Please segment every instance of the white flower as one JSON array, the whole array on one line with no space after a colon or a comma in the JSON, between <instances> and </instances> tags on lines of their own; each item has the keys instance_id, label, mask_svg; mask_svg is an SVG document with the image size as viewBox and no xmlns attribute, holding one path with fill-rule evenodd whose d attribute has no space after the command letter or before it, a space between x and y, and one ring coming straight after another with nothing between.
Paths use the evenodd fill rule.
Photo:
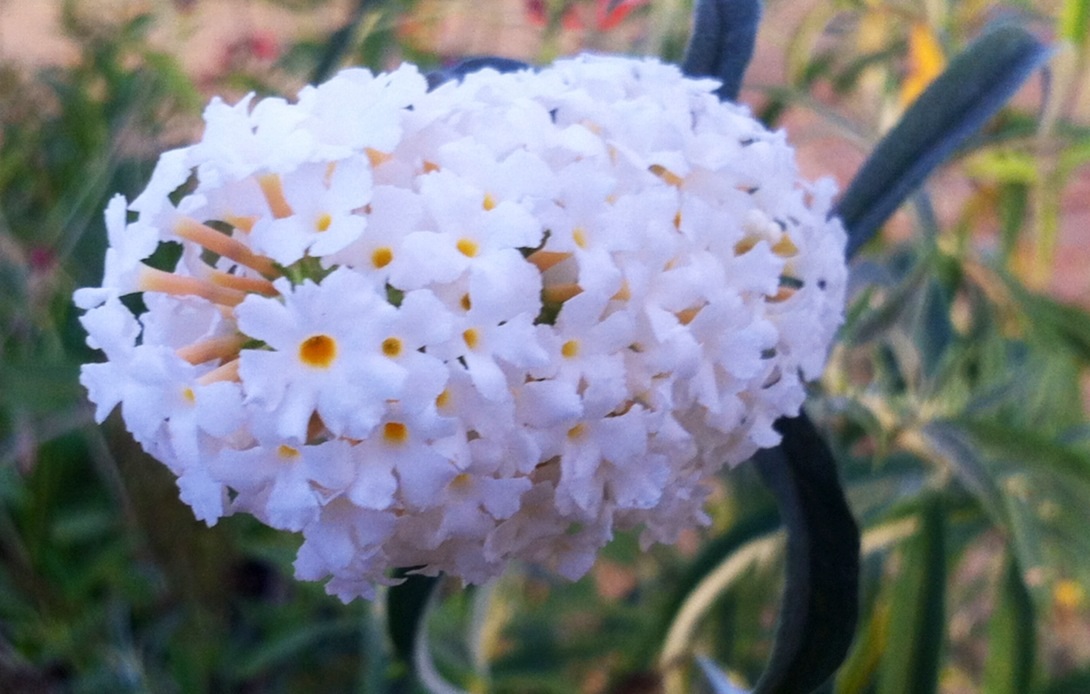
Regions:
<instances>
[{"instance_id":1,"label":"white flower","mask_svg":"<svg viewBox=\"0 0 1090 694\"><path fill-rule=\"evenodd\" d=\"M263 218L255 224L250 234L253 247L282 265L290 265L307 255L321 257L334 253L349 245L361 235L366 225L366 217L354 211L365 206L371 199L371 183L370 166L365 157L358 156L334 162L307 164L281 177L283 198L288 207L271 218Z\"/></svg>"},{"instance_id":2,"label":"white flower","mask_svg":"<svg viewBox=\"0 0 1090 694\"><path fill-rule=\"evenodd\" d=\"M109 297L127 294L137 289L139 272L143 266L142 262L154 252L160 241L155 228L140 222L128 223L125 197L117 194L110 201L104 213L109 245L106 252L103 282L101 288L84 288L76 291L75 302L80 308L87 309L100 305Z\"/></svg>"},{"instance_id":3,"label":"white flower","mask_svg":"<svg viewBox=\"0 0 1090 694\"><path fill-rule=\"evenodd\" d=\"M117 405L134 437L178 476L181 496L203 521L240 511L304 538L295 565L299 579L328 581L326 590L343 598L371 597L395 566L485 582L514 560L538 562L574 579L586 571L617 528L638 528L643 544L675 541L681 530L708 521L703 509L711 476L780 441L772 422L799 411L807 380L819 376L843 310L845 233L829 218L832 184L801 181L784 134L768 132L743 109L716 100L713 81L685 79L675 67L648 60L585 56L511 74L485 70L431 90L411 65L381 76L354 68L289 100L247 98L233 107L215 99L205 112L207 131L198 144L164 154L146 189L130 206L119 196L106 209L109 244L103 283L76 294L90 346L103 350L106 362L84 366L82 377L101 421ZM145 265L162 242L180 243L184 252L172 270ZM143 291L146 312L134 317L120 297Z\"/></svg>"},{"instance_id":4,"label":"white flower","mask_svg":"<svg viewBox=\"0 0 1090 694\"><path fill-rule=\"evenodd\" d=\"M319 284L307 280L293 287L283 278L275 283L284 301L250 294L235 310L240 332L264 343L266 347L241 350L239 373L247 400L264 416L277 422L277 433L288 439L305 442L309 423L316 414L333 435L367 438L381 419L388 400L400 399L407 374L382 352L382 344L388 334L386 327L397 310L377 294L371 285L347 269L337 269Z\"/></svg>"},{"instance_id":5,"label":"white flower","mask_svg":"<svg viewBox=\"0 0 1090 694\"><path fill-rule=\"evenodd\" d=\"M242 506L275 527L298 531L317 520L322 504L343 492L356 478L356 462L351 445L345 441L335 440L319 444L294 447L285 444L257 446L242 450L226 449L209 461L209 471L216 481L237 490L242 500L235 505Z\"/></svg>"},{"instance_id":6,"label":"white flower","mask_svg":"<svg viewBox=\"0 0 1090 694\"><path fill-rule=\"evenodd\" d=\"M311 156L334 159L339 158L338 152L362 152L369 149L386 153L396 146L400 138L406 107L416 105L427 89L426 81L414 66L404 65L392 72L375 76L365 69L346 69L322 85L306 88L300 93L297 110L307 118L304 128L318 143Z\"/></svg>"}]
</instances>

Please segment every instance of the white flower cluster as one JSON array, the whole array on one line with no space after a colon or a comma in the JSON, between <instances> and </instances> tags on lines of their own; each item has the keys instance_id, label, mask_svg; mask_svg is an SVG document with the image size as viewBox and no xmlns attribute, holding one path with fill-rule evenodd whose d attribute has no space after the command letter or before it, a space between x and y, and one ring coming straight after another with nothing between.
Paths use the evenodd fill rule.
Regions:
<instances>
[{"instance_id":1,"label":"white flower cluster","mask_svg":"<svg viewBox=\"0 0 1090 694\"><path fill-rule=\"evenodd\" d=\"M134 437L177 475L182 497L206 523L238 510L304 537L294 568L301 579L322 580L342 599L371 595L393 566L487 581L514 558L542 563L573 579L587 571L615 528L641 527L643 543L675 541L679 530L707 521L702 508L710 475L778 442L772 421L799 411L806 380L818 376L843 311L845 233L829 213L833 184L802 182L783 134L769 132L739 107L717 102L712 81L684 78L676 68L655 61L583 56L536 71L501 74L487 69L429 91L425 78L409 65L380 76L354 68L289 100L211 102L201 142L163 155L146 190L130 203L118 195L105 210L109 240L103 285L76 292L90 342L108 361L83 367L82 378L101 420L118 404ZM142 291L143 307L133 313L123 296Z\"/></svg>"}]
</instances>

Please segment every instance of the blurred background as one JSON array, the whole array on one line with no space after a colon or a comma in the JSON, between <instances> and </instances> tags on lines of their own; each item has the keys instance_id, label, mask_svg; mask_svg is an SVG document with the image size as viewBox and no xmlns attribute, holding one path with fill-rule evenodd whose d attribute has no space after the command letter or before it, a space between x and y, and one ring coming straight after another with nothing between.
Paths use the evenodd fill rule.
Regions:
<instances>
[{"instance_id":1,"label":"blurred background","mask_svg":"<svg viewBox=\"0 0 1090 694\"><path fill-rule=\"evenodd\" d=\"M199 137L201 108L212 95L287 94L345 64L385 69L407 60L432 69L471 55L494 54L539 63L586 49L680 59L689 33L690 0L332 0L0 0L0 692L418 692L388 636L383 602L344 604L291 577L297 539L238 516L207 529L179 500L170 472L138 450L116 416L96 427L78 381L79 364L100 358L85 346L70 293L100 281L105 243L102 210L115 191L134 197L146 182L159 152ZM1036 78L899 212L855 263L847 323L808 408L829 439L864 537L862 616L856 643L830 692L1090 692L1090 430L1086 414L1090 383L1090 8L1088 0L769 0L741 100L772 128L787 128L808 177L834 176L843 188L879 138L954 55L989 26L1014 21L1055 47L1046 78ZM774 533L775 506L748 466L724 472L712 500L712 527L692 532L679 545L640 552L633 535L618 536L584 580L570 584L523 565L483 590L446 586L428 625L435 671L473 692L641 692L702 690L694 656L706 657L745 685L755 682L771 647L782 569L777 551L725 582L708 584L717 567Z\"/></svg>"}]
</instances>

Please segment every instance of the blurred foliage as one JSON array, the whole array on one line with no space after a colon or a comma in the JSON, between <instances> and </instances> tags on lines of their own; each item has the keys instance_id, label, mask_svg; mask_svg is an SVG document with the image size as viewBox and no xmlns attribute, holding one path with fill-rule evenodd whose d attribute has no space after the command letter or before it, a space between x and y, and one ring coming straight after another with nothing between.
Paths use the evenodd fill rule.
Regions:
<instances>
[{"instance_id":1,"label":"blurred foliage","mask_svg":"<svg viewBox=\"0 0 1090 694\"><path fill-rule=\"evenodd\" d=\"M1090 161L1090 3L1080 0L986 2L838 0L806 3L780 31L786 48L783 80L742 90L769 124L814 114L845 140L869 148L944 65L988 24L1011 20L1032 28L1055 44L1048 89L1004 110L941 174L966 192L951 203L937 186L924 190L855 263L848 321L809 409L832 443L853 508L864 530L863 617L853 650L830 692L1083 692L1090 686L1086 592L1090 579L1090 439L1083 386L1090 361L1090 313L1049 296L1065 210ZM0 75L0 691L335 691L410 692L422 689L386 636L384 603L344 605L290 576L297 541L240 516L205 529L179 501L171 474L136 448L115 418L96 428L76 379L79 363L92 359L69 302L72 289L97 282L105 241L101 213L110 194L139 192L159 151L186 139L211 91L286 90L306 82L324 59L381 67L405 58L435 66L458 56L461 43L433 43L452 6L473 13L469 4L403 0L381 3L269 0L294 12L345 12L338 47L325 35L225 46L221 72L198 79L152 39L163 8L102 21L79 0L64 1L60 28L78 51L73 63L31 70L9 57ZM748 465L725 473L710 510L714 525L679 545L640 552L633 536L617 537L588 578L573 584L518 566L494 586L468 589L441 583L421 602L425 621L416 643L421 682L450 681L473 692L635 692L712 690L704 675L717 663L742 684L755 682L770 651L783 565L774 503ZM683 0L623 3L623 17L596 0L505 3L534 33L539 59L589 45L681 58L691 5ZM180 11L200 11L200 0L173 3ZM769 3L769 17L782 15L783 0Z\"/></svg>"}]
</instances>

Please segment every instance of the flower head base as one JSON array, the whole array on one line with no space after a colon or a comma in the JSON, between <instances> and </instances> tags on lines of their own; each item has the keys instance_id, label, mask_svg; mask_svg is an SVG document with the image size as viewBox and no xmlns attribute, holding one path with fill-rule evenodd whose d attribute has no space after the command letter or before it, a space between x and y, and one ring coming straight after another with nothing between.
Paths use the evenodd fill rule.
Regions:
<instances>
[{"instance_id":1,"label":"flower head base","mask_svg":"<svg viewBox=\"0 0 1090 694\"><path fill-rule=\"evenodd\" d=\"M104 350L107 362L85 366L82 378L103 419L118 403L132 435L178 475L183 498L206 522L239 510L305 537L295 567L300 578L319 580L344 599L370 594L392 566L485 581L515 558L541 562L574 579L587 570L615 528L641 527L644 543L673 541L680 530L706 521L702 506L712 474L778 442L773 420L799 411L806 381L819 375L842 312L845 277L843 228L828 217L832 184L801 182L783 134L768 132L741 108L717 101L710 81L683 78L676 68L648 60L581 56L538 71L502 74L486 70L431 90L411 66L380 76L353 69L288 101L210 105L202 142L164 155L146 191L129 205L118 197L106 212L111 244L103 286L76 292L91 345ZM181 257L169 272L144 264L160 243L181 244ZM147 312L134 317L119 298L143 291Z\"/></svg>"}]
</instances>

